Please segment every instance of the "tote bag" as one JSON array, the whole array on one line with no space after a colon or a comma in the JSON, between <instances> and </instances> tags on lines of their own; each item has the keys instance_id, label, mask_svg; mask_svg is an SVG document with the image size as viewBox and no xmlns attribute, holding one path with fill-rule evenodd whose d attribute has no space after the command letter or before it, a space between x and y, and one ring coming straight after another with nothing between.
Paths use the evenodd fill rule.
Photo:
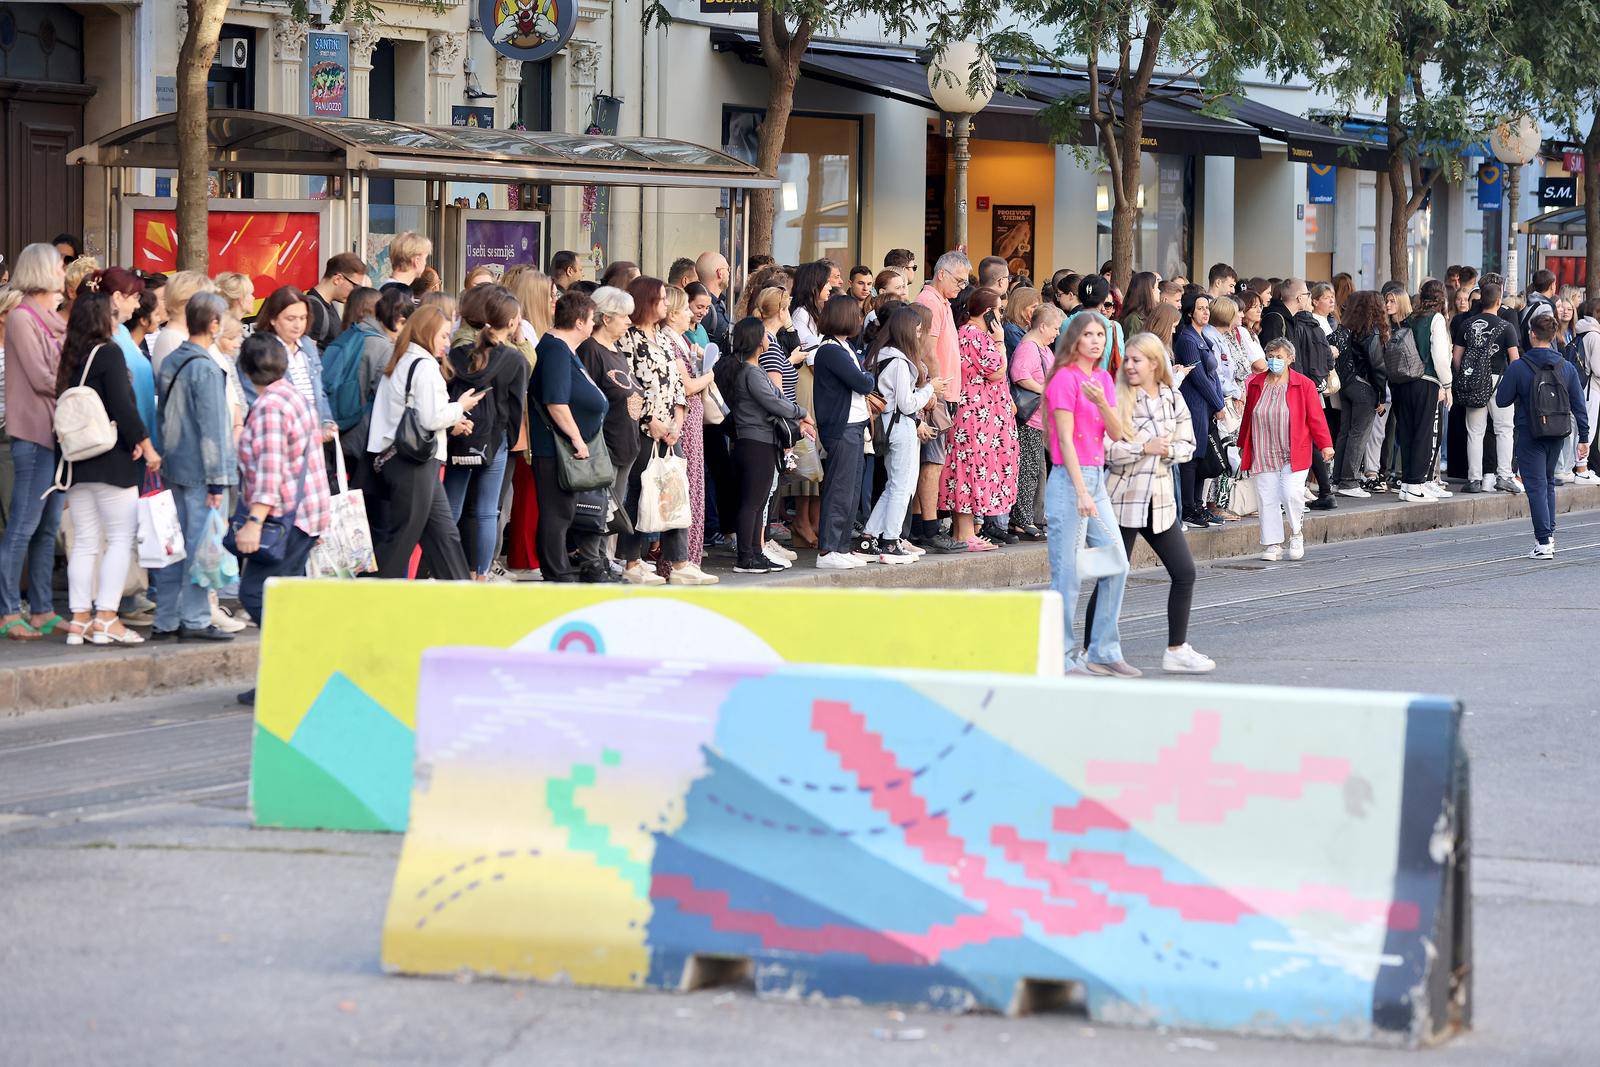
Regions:
<instances>
[{"instance_id":1,"label":"tote bag","mask_svg":"<svg viewBox=\"0 0 1600 1067\"><path fill-rule=\"evenodd\" d=\"M635 528L639 533L657 533L690 527L692 521L686 461L672 452L671 447L657 442L652 444L650 459L642 474Z\"/></svg>"},{"instance_id":2,"label":"tote bag","mask_svg":"<svg viewBox=\"0 0 1600 1067\"><path fill-rule=\"evenodd\" d=\"M336 434L334 446L338 492L329 501L329 521L327 530L308 556L306 576L313 578L350 578L377 570L374 547L362 490L349 488L343 450Z\"/></svg>"}]
</instances>

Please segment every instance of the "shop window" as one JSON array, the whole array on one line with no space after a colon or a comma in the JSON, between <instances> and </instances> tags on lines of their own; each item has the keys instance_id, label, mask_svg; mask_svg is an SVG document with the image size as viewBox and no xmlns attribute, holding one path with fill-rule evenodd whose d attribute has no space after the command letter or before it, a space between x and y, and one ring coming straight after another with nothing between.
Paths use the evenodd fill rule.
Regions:
<instances>
[{"instance_id":1,"label":"shop window","mask_svg":"<svg viewBox=\"0 0 1600 1067\"><path fill-rule=\"evenodd\" d=\"M828 257L846 271L860 260L861 161L864 126L860 117L796 112L790 118L777 171L781 186L777 193L772 255L781 263L796 264ZM724 108L724 150L739 159L755 163L759 125L765 113L759 109Z\"/></svg>"},{"instance_id":2,"label":"shop window","mask_svg":"<svg viewBox=\"0 0 1600 1067\"><path fill-rule=\"evenodd\" d=\"M1140 186L1136 195L1136 205L1133 270L1156 270L1165 278L1180 276L1192 278L1195 156L1143 153L1141 157ZM1097 226L1097 266L1111 258L1112 196L1109 172L1101 171L1096 194Z\"/></svg>"},{"instance_id":3,"label":"shop window","mask_svg":"<svg viewBox=\"0 0 1600 1067\"><path fill-rule=\"evenodd\" d=\"M0 78L27 81L78 85L84 81L83 44L83 16L61 4L0 4Z\"/></svg>"}]
</instances>

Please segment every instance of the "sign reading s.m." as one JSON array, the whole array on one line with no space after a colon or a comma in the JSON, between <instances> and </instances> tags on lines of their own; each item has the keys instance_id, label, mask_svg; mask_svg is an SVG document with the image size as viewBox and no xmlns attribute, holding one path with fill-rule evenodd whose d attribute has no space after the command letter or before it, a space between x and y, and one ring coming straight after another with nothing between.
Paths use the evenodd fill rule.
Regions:
<instances>
[{"instance_id":1,"label":"sign reading s.m.","mask_svg":"<svg viewBox=\"0 0 1600 1067\"><path fill-rule=\"evenodd\" d=\"M1576 206L1576 177L1560 177L1540 176L1538 190L1539 204L1542 208L1565 207Z\"/></svg>"}]
</instances>

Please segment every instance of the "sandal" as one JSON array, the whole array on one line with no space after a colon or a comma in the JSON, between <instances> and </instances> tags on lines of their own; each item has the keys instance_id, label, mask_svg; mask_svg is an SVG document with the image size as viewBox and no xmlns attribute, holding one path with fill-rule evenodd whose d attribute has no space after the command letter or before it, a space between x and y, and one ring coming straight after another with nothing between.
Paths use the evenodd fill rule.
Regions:
<instances>
[{"instance_id":1,"label":"sandal","mask_svg":"<svg viewBox=\"0 0 1600 1067\"><path fill-rule=\"evenodd\" d=\"M89 631L93 621L92 618L84 621L71 620L65 623L66 643L70 646L82 646L85 642L85 638Z\"/></svg>"},{"instance_id":2,"label":"sandal","mask_svg":"<svg viewBox=\"0 0 1600 1067\"><path fill-rule=\"evenodd\" d=\"M41 636L51 636L58 625L65 627L67 620L58 614L53 614L42 623L34 623L30 622L30 626L36 630Z\"/></svg>"},{"instance_id":3,"label":"sandal","mask_svg":"<svg viewBox=\"0 0 1600 1067\"><path fill-rule=\"evenodd\" d=\"M108 645L112 644L135 645L144 643L144 638L134 631L124 628L119 632L111 632L111 625L120 625L118 620L105 620L97 618L91 622L90 637L91 643L97 645Z\"/></svg>"},{"instance_id":4,"label":"sandal","mask_svg":"<svg viewBox=\"0 0 1600 1067\"><path fill-rule=\"evenodd\" d=\"M41 639L43 635L33 628L24 618L19 617L0 626L0 635L12 641L33 641Z\"/></svg>"}]
</instances>

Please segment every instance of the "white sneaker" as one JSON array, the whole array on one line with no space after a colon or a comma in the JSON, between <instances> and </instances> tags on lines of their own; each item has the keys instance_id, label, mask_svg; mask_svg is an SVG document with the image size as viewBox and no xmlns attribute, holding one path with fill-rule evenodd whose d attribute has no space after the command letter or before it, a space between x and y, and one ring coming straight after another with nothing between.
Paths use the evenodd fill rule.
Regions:
<instances>
[{"instance_id":1,"label":"white sneaker","mask_svg":"<svg viewBox=\"0 0 1600 1067\"><path fill-rule=\"evenodd\" d=\"M1575 477L1573 473L1569 471L1558 471L1554 474L1554 484L1561 485L1568 484L1574 481Z\"/></svg>"},{"instance_id":2,"label":"white sneaker","mask_svg":"<svg viewBox=\"0 0 1600 1067\"><path fill-rule=\"evenodd\" d=\"M1338 495L1351 498L1364 499L1368 498L1372 495L1365 490L1359 487L1353 487L1349 488L1341 488L1336 491Z\"/></svg>"},{"instance_id":3,"label":"white sneaker","mask_svg":"<svg viewBox=\"0 0 1600 1067\"><path fill-rule=\"evenodd\" d=\"M768 542L763 556L775 566L784 569L790 569L793 565L791 557L785 555L779 546L772 542Z\"/></svg>"},{"instance_id":4,"label":"white sneaker","mask_svg":"<svg viewBox=\"0 0 1600 1067\"><path fill-rule=\"evenodd\" d=\"M227 633L238 633L246 628L246 623L234 618L230 612L219 604L218 597L216 591L210 591L208 595L210 607L212 625Z\"/></svg>"},{"instance_id":5,"label":"white sneaker","mask_svg":"<svg viewBox=\"0 0 1600 1067\"><path fill-rule=\"evenodd\" d=\"M1275 544L1266 547L1260 555L1260 559L1270 562L1276 562L1282 560L1282 546Z\"/></svg>"},{"instance_id":6,"label":"white sneaker","mask_svg":"<svg viewBox=\"0 0 1600 1067\"><path fill-rule=\"evenodd\" d=\"M1442 480L1437 480L1428 484L1426 488L1434 495L1438 498L1449 498L1454 495Z\"/></svg>"},{"instance_id":7,"label":"white sneaker","mask_svg":"<svg viewBox=\"0 0 1600 1067\"><path fill-rule=\"evenodd\" d=\"M818 554L816 562L816 569L835 570L842 570L855 569L866 565L849 553L835 552Z\"/></svg>"},{"instance_id":8,"label":"white sneaker","mask_svg":"<svg viewBox=\"0 0 1600 1067\"><path fill-rule=\"evenodd\" d=\"M1575 475L1575 481L1584 484L1600 484L1600 475L1590 470L1586 470L1579 472Z\"/></svg>"},{"instance_id":9,"label":"white sneaker","mask_svg":"<svg viewBox=\"0 0 1600 1067\"><path fill-rule=\"evenodd\" d=\"M1520 477L1514 475L1508 478L1502 477L1499 479L1501 488L1515 494L1523 494L1527 491Z\"/></svg>"},{"instance_id":10,"label":"white sneaker","mask_svg":"<svg viewBox=\"0 0 1600 1067\"><path fill-rule=\"evenodd\" d=\"M704 573L695 563L685 563L684 565L671 571L668 583L672 585L683 586L702 586L718 584L721 579L717 576Z\"/></svg>"},{"instance_id":11,"label":"white sneaker","mask_svg":"<svg viewBox=\"0 0 1600 1067\"><path fill-rule=\"evenodd\" d=\"M1404 502L1414 502L1423 503L1432 502L1435 498L1425 493L1422 486L1402 485L1398 494L1400 500Z\"/></svg>"},{"instance_id":12,"label":"white sneaker","mask_svg":"<svg viewBox=\"0 0 1600 1067\"><path fill-rule=\"evenodd\" d=\"M1305 553L1304 548L1303 536L1295 535L1290 538L1288 553L1289 560L1297 561L1303 559Z\"/></svg>"},{"instance_id":13,"label":"white sneaker","mask_svg":"<svg viewBox=\"0 0 1600 1067\"><path fill-rule=\"evenodd\" d=\"M518 580L511 573L500 561L495 561L487 573L488 582L505 583L513 583Z\"/></svg>"},{"instance_id":14,"label":"white sneaker","mask_svg":"<svg viewBox=\"0 0 1600 1067\"><path fill-rule=\"evenodd\" d=\"M627 583L643 586L657 586L667 584L667 580L661 577L652 570L646 570L640 563L624 568L621 576Z\"/></svg>"},{"instance_id":15,"label":"white sneaker","mask_svg":"<svg viewBox=\"0 0 1600 1067\"><path fill-rule=\"evenodd\" d=\"M862 565L875 564L880 562L879 555L875 552L870 554L859 551L852 551L848 555Z\"/></svg>"},{"instance_id":16,"label":"white sneaker","mask_svg":"<svg viewBox=\"0 0 1600 1067\"><path fill-rule=\"evenodd\" d=\"M905 539L900 539L899 544L901 551L919 557L925 555L926 550Z\"/></svg>"},{"instance_id":17,"label":"white sneaker","mask_svg":"<svg viewBox=\"0 0 1600 1067\"><path fill-rule=\"evenodd\" d=\"M1213 671L1216 666L1215 662L1186 643L1176 649L1168 649L1163 653L1162 670L1171 673L1207 673Z\"/></svg>"},{"instance_id":18,"label":"white sneaker","mask_svg":"<svg viewBox=\"0 0 1600 1067\"><path fill-rule=\"evenodd\" d=\"M1496 485L1496 477L1491 475L1482 479L1481 486L1483 492L1487 493L1495 491Z\"/></svg>"},{"instance_id":19,"label":"white sneaker","mask_svg":"<svg viewBox=\"0 0 1600 1067\"><path fill-rule=\"evenodd\" d=\"M1553 560L1554 556L1554 542L1552 541L1536 545L1528 554L1527 558L1534 559Z\"/></svg>"},{"instance_id":20,"label":"white sneaker","mask_svg":"<svg viewBox=\"0 0 1600 1067\"><path fill-rule=\"evenodd\" d=\"M797 559L797 554L780 543L769 540L766 544L766 554L769 558L778 557L791 563Z\"/></svg>"}]
</instances>

